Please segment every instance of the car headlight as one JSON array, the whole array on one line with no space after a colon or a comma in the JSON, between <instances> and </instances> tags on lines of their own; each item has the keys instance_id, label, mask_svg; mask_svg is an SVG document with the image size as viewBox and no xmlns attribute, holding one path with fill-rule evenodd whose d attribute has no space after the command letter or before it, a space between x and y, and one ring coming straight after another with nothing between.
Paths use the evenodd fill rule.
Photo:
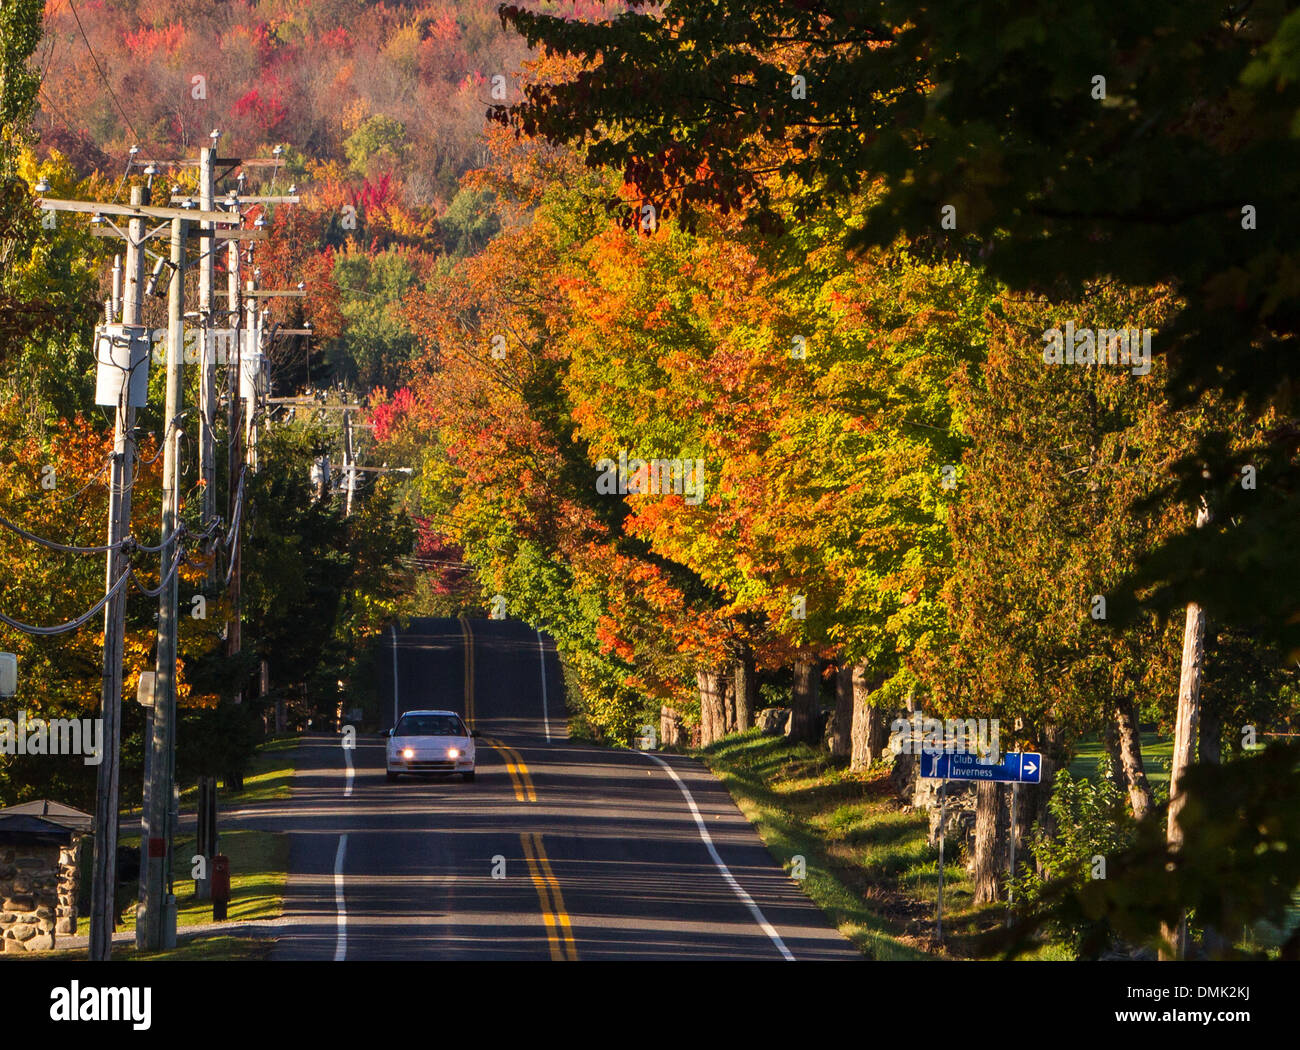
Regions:
<instances>
[{"instance_id":1,"label":"car headlight","mask_svg":"<svg viewBox=\"0 0 1300 1050\"><path fill-rule=\"evenodd\" d=\"M456 748L449 748L447 752L447 757L453 759L457 759L460 755L460 751Z\"/></svg>"},{"instance_id":2,"label":"car headlight","mask_svg":"<svg viewBox=\"0 0 1300 1050\"><path fill-rule=\"evenodd\" d=\"M406 759L410 759L414 758L415 754L414 750L410 748L407 748L402 751L402 757Z\"/></svg>"}]
</instances>

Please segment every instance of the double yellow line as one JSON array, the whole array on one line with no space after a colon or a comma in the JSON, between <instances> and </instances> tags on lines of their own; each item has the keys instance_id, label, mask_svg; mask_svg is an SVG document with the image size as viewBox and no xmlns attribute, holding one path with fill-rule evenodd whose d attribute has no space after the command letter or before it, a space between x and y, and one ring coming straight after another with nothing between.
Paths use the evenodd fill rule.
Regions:
<instances>
[{"instance_id":1,"label":"double yellow line","mask_svg":"<svg viewBox=\"0 0 1300 1050\"><path fill-rule=\"evenodd\" d=\"M537 802L537 794L531 775L522 757L517 750L494 738L480 737L481 741L502 753L518 802ZM472 730L475 725L476 717L474 659L474 639L469 620L462 616L459 620L463 637L465 694L464 705L466 720Z\"/></svg>"},{"instance_id":2,"label":"double yellow line","mask_svg":"<svg viewBox=\"0 0 1300 1050\"><path fill-rule=\"evenodd\" d=\"M481 740L500 752L503 757L518 801L537 802L536 790L530 773L522 757L517 750L494 738L480 737Z\"/></svg>"},{"instance_id":3,"label":"double yellow line","mask_svg":"<svg viewBox=\"0 0 1300 1050\"><path fill-rule=\"evenodd\" d=\"M525 832L520 835L523 851L541 904L552 961L577 961L578 957L571 924L559 885L543 847L542 834L535 832Z\"/></svg>"},{"instance_id":4,"label":"double yellow line","mask_svg":"<svg viewBox=\"0 0 1300 1050\"><path fill-rule=\"evenodd\" d=\"M571 924L559 885L545 851L541 833L525 832L520 835L522 847L541 905L552 961L576 961L578 957ZM530 772L522 756L517 750L494 738L480 737L481 741L501 753L518 802L537 802L537 794ZM473 633L468 620L460 616L464 654L464 707L466 721L473 730L476 718Z\"/></svg>"}]
</instances>

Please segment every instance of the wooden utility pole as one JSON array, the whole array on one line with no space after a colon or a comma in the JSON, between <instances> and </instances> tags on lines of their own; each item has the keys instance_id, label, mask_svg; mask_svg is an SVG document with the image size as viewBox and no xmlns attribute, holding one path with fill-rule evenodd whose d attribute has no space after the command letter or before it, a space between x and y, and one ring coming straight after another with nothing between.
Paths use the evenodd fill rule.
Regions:
<instances>
[{"instance_id":1,"label":"wooden utility pole","mask_svg":"<svg viewBox=\"0 0 1300 1050\"><path fill-rule=\"evenodd\" d=\"M171 279L169 289L163 483L161 525L164 546L161 555L162 588L159 598L156 686L152 741L151 785L144 832L146 850L141 869L143 907L138 926L137 944L142 950L157 951L175 945L175 899L171 891L171 862L174 771L178 613L178 574L171 573L171 564L180 551L179 483L180 415L183 397L183 338L185 250L189 221L175 217L171 231Z\"/></svg>"},{"instance_id":2,"label":"wooden utility pole","mask_svg":"<svg viewBox=\"0 0 1300 1050\"><path fill-rule=\"evenodd\" d=\"M231 552L232 565L229 588L230 618L227 625L226 648L228 656L239 654L242 644L241 579L242 515L236 520L238 492L243 470L243 422L241 388L242 329L241 282L241 253L238 241L231 241L228 246L228 323L234 334L233 358L228 367L228 399L227 408L228 442L227 483L229 514L232 529ZM235 703L242 703L242 690L236 692Z\"/></svg>"},{"instance_id":3,"label":"wooden utility pole","mask_svg":"<svg viewBox=\"0 0 1300 1050\"><path fill-rule=\"evenodd\" d=\"M345 517L350 517L352 512L356 483L355 456L353 445L353 435L350 411L345 411L343 416L345 461L347 474L346 483Z\"/></svg>"},{"instance_id":4,"label":"wooden utility pole","mask_svg":"<svg viewBox=\"0 0 1300 1050\"><path fill-rule=\"evenodd\" d=\"M257 472L257 423L256 418L258 394L261 378L261 316L257 294L258 283L255 276L246 282L247 328L245 338L245 347L248 351L248 363L250 367L247 373L243 372L244 365L241 361L241 396L248 401L245 423L245 446L246 464L251 472Z\"/></svg>"},{"instance_id":5,"label":"wooden utility pole","mask_svg":"<svg viewBox=\"0 0 1300 1050\"><path fill-rule=\"evenodd\" d=\"M203 519L205 527L216 518L216 466L215 457L216 365L214 349L214 285L216 244L214 223L203 221L200 225L200 253L198 263L198 309L201 328L200 375L200 476L203 487ZM215 186L213 164L216 148L202 148L200 152L200 208L206 211L212 210ZM215 559L209 570L209 584L215 584L217 572Z\"/></svg>"},{"instance_id":6,"label":"wooden utility pole","mask_svg":"<svg viewBox=\"0 0 1300 1050\"><path fill-rule=\"evenodd\" d=\"M1184 774L1194 760L1199 719L1204 656L1205 611L1198 603L1192 602L1187 605L1174 745L1170 771L1170 789L1167 819L1167 844L1173 852L1181 849L1185 836L1178 820L1186 801L1182 783ZM1172 949L1160 948L1159 959L1166 961L1185 958L1188 940L1186 915L1182 914L1176 925L1162 924L1162 938ZM1196 526L1201 529L1212 520L1208 505L1203 497L1197 511Z\"/></svg>"},{"instance_id":7,"label":"wooden utility pole","mask_svg":"<svg viewBox=\"0 0 1300 1050\"><path fill-rule=\"evenodd\" d=\"M200 327L199 434L200 476L202 484L202 518L205 529L217 518L215 422L217 408L214 297L215 292L216 224L203 221L200 225L198 269L198 307ZM202 873L195 881L195 896L202 900L210 899L211 887L209 867L216 852L216 777L200 774L197 785L197 830L196 853L204 858ZM199 180L200 208L206 211L214 208L215 183L214 166L216 132L213 147L200 149ZM207 579L209 591L215 592L220 576L215 550L208 567Z\"/></svg>"},{"instance_id":8,"label":"wooden utility pole","mask_svg":"<svg viewBox=\"0 0 1300 1050\"><path fill-rule=\"evenodd\" d=\"M91 919L89 957L93 961L107 961L111 955L111 940L117 912L115 907L120 769L121 708L126 602L126 588L120 589L106 605L101 697L102 745L97 784L91 903ZM130 378L126 376L115 414L114 441L108 513L106 587L111 588L128 567L129 559L120 545L130 533L131 481L134 471L134 441L135 409L130 402ZM144 217L129 219L121 318L124 325L140 325L142 288L145 277ZM137 186L131 188L130 205L140 208L145 202L146 188Z\"/></svg>"}]
</instances>

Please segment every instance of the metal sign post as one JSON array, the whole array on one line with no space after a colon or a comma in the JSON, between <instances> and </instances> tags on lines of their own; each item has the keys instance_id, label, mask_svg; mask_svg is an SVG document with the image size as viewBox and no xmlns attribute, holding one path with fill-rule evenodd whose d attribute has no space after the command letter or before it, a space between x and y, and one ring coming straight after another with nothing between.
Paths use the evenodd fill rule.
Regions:
<instances>
[{"instance_id":1,"label":"metal sign post","mask_svg":"<svg viewBox=\"0 0 1300 1050\"><path fill-rule=\"evenodd\" d=\"M941 945L943 940L942 921L944 874L944 856L946 816L946 779L942 779L939 788L940 803L938 895L937 908L937 942Z\"/></svg>"}]
</instances>

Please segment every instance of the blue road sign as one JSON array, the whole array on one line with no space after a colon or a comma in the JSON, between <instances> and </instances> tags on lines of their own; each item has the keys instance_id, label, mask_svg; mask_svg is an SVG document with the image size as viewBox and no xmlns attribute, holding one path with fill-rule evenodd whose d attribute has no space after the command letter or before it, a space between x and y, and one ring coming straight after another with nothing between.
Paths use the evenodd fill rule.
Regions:
<instances>
[{"instance_id":1,"label":"blue road sign","mask_svg":"<svg viewBox=\"0 0 1300 1050\"><path fill-rule=\"evenodd\" d=\"M1040 783L1042 759L1041 753L1012 753L1003 754L1000 763L984 764L977 755L965 753L947 753L921 754L921 777L959 780L984 780L996 782L1029 783Z\"/></svg>"}]
</instances>

